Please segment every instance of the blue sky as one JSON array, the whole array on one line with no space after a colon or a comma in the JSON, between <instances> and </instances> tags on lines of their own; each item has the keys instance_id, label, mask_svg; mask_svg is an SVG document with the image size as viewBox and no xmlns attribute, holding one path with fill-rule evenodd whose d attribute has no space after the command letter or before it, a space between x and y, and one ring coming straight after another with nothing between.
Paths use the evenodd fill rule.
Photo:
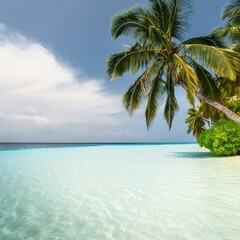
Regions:
<instances>
[{"instance_id":1,"label":"blue sky","mask_svg":"<svg viewBox=\"0 0 240 240\"><path fill-rule=\"evenodd\" d=\"M178 113L174 122L172 129L169 133L167 126L162 117L161 109L151 129L147 132L142 108L131 119L124 110L121 101L121 95L130 83L134 80L135 76L127 75L115 82L108 82L105 70L105 61L108 54L120 51L123 44L127 43L127 39L121 38L116 41L112 40L109 31L111 17L116 13L135 4L146 4L145 1L124 0L120 1L100 0L51 0L21 0L2 0L0 4L0 63L2 69L0 75L0 98L1 102L0 113L0 141L58 141L83 142L166 141L193 141L192 135L186 135L186 127L184 123L186 116L186 112L189 106L185 99L185 93L179 89L178 96L181 109ZM192 26L190 32L186 37L204 35L208 34L213 27L221 25L220 12L226 1L222 0L193 0L195 7L191 22Z\"/></svg>"}]
</instances>

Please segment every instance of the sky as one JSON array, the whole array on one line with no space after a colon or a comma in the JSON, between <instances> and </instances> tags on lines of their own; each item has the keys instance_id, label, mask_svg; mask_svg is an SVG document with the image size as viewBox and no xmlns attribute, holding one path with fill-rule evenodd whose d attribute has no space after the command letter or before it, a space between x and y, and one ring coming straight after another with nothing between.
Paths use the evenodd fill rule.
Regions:
<instances>
[{"instance_id":1,"label":"sky","mask_svg":"<svg viewBox=\"0 0 240 240\"><path fill-rule=\"evenodd\" d=\"M136 77L128 74L114 82L108 80L105 69L106 58L109 54L121 51L123 45L129 41L125 37L113 41L110 34L110 20L113 15L136 4L146 4L145 0L124 0L118 1L100 0L0 0L0 97L0 142L180 142L196 141L193 137L187 134L187 127L185 123L187 116L187 111L190 106L186 101L185 92L179 88L176 93L179 100L180 109L175 118L170 132L163 117L161 106L151 129L147 130L144 117L144 106L130 118L123 107L121 97L124 92ZM222 7L226 4L227 0L193 0L194 6L194 12L191 19L191 29L185 38L196 36L207 35L214 27L222 25L220 14Z\"/></svg>"}]
</instances>

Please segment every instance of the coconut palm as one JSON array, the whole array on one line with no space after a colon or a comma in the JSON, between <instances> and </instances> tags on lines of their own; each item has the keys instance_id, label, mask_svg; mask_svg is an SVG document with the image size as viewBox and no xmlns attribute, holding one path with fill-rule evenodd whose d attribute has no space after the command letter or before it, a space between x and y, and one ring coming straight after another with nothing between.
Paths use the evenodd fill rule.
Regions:
<instances>
[{"instance_id":1,"label":"coconut palm","mask_svg":"<svg viewBox=\"0 0 240 240\"><path fill-rule=\"evenodd\" d=\"M210 72L215 72L216 76L224 77L233 81L236 80L237 71L239 70L240 62L239 54L227 48L221 38L216 35L196 37L184 41L184 35L189 28L189 23L188 18L192 10L191 0L148 0L148 7L136 6L122 12L113 17L112 21L111 30L112 37L116 39L121 36L128 36L133 40L133 44L126 47L124 51L109 56L106 64L108 76L112 81L123 76L124 73L129 72L134 74L141 72L140 76L135 80L125 93L123 97L123 103L130 116L139 108L141 103L146 99L147 103L145 115L148 128L155 117L159 106L162 101L165 100L164 115L170 129L175 114L179 107L175 92L176 86L182 86L186 91L188 100L193 106L195 96L221 111L225 113L230 119L240 123L240 117L229 109L217 102L220 96L220 92L216 84L215 79Z\"/></svg>"},{"instance_id":2,"label":"coconut palm","mask_svg":"<svg viewBox=\"0 0 240 240\"><path fill-rule=\"evenodd\" d=\"M222 13L222 19L227 21L224 27L217 28L212 32L215 32L223 37L229 42L230 46L230 48L236 50L234 51L240 52L240 0L230 0L224 7ZM224 92L227 93L229 97L231 97L235 95L240 98L240 75L237 76L237 80L231 87L228 83L230 82L223 79L220 79L220 84L222 89L226 89L229 90Z\"/></svg>"},{"instance_id":3,"label":"coconut palm","mask_svg":"<svg viewBox=\"0 0 240 240\"><path fill-rule=\"evenodd\" d=\"M202 112L200 108L199 109L193 108L192 108L188 110L188 114L189 116L186 120L185 122L188 124L188 130L187 132L188 134L192 132L194 137L195 135L197 138L200 134L206 130L205 125L205 120Z\"/></svg>"},{"instance_id":4,"label":"coconut palm","mask_svg":"<svg viewBox=\"0 0 240 240\"><path fill-rule=\"evenodd\" d=\"M239 26L240 24L240 0L231 0L225 5L222 14L222 19L228 19L228 22Z\"/></svg>"},{"instance_id":5,"label":"coconut palm","mask_svg":"<svg viewBox=\"0 0 240 240\"><path fill-rule=\"evenodd\" d=\"M229 44L230 48L234 50L235 51L240 52L240 0L230 0L224 7L222 13L222 19L227 21L224 26L225 27L219 27L213 30L213 34L217 34L225 38L226 40ZM226 106L228 106L230 109L239 114L238 108L240 100L240 76L238 73L237 77L237 81L229 83L228 79L222 78L217 79L217 84L218 86L221 90L223 98L225 102Z\"/></svg>"},{"instance_id":6,"label":"coconut palm","mask_svg":"<svg viewBox=\"0 0 240 240\"><path fill-rule=\"evenodd\" d=\"M222 13L222 19L227 21L223 27L218 27L213 30L212 34L218 35L226 39L230 48L236 51L240 52L240 0L232 0L224 6ZM211 123L227 118L222 114L217 113L214 108L201 102L198 109L190 109L188 112L189 117L185 120L188 125L188 133L192 132L195 136L204 128L206 123L210 123L206 119L211 119ZM217 85L221 92L221 102L227 107L239 115L240 113L240 78L238 74L237 80L233 82L228 79L221 77L216 79ZM201 128L201 124L203 124L203 128Z\"/></svg>"},{"instance_id":7,"label":"coconut palm","mask_svg":"<svg viewBox=\"0 0 240 240\"><path fill-rule=\"evenodd\" d=\"M213 30L213 34L218 34L225 38L226 38L230 45L230 48L236 51L240 52L240 0L230 0L224 7L222 13L222 18L223 20L227 20L224 27L218 27Z\"/></svg>"}]
</instances>

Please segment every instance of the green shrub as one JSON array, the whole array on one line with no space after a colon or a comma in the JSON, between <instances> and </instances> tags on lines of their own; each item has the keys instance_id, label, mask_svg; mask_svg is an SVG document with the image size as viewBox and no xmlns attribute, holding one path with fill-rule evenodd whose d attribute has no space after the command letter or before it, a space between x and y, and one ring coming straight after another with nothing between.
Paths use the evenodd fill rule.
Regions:
<instances>
[{"instance_id":1,"label":"green shrub","mask_svg":"<svg viewBox=\"0 0 240 240\"><path fill-rule=\"evenodd\" d=\"M240 153L240 124L236 123L232 121L226 121L218 123L211 128L205 131L199 136L197 140L200 146L208 148L212 153L219 155L235 155L239 153Z\"/></svg>"}]
</instances>

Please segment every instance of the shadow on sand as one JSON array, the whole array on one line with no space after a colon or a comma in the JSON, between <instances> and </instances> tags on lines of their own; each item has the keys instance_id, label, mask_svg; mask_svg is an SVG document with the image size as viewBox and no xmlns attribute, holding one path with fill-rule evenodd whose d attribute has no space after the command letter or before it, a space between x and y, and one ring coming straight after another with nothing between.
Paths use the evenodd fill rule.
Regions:
<instances>
[{"instance_id":1,"label":"shadow on sand","mask_svg":"<svg viewBox=\"0 0 240 240\"><path fill-rule=\"evenodd\" d=\"M220 157L209 152L175 152L171 154L173 155L172 156L176 157L177 158L192 158L190 159L195 158L215 158Z\"/></svg>"}]
</instances>

